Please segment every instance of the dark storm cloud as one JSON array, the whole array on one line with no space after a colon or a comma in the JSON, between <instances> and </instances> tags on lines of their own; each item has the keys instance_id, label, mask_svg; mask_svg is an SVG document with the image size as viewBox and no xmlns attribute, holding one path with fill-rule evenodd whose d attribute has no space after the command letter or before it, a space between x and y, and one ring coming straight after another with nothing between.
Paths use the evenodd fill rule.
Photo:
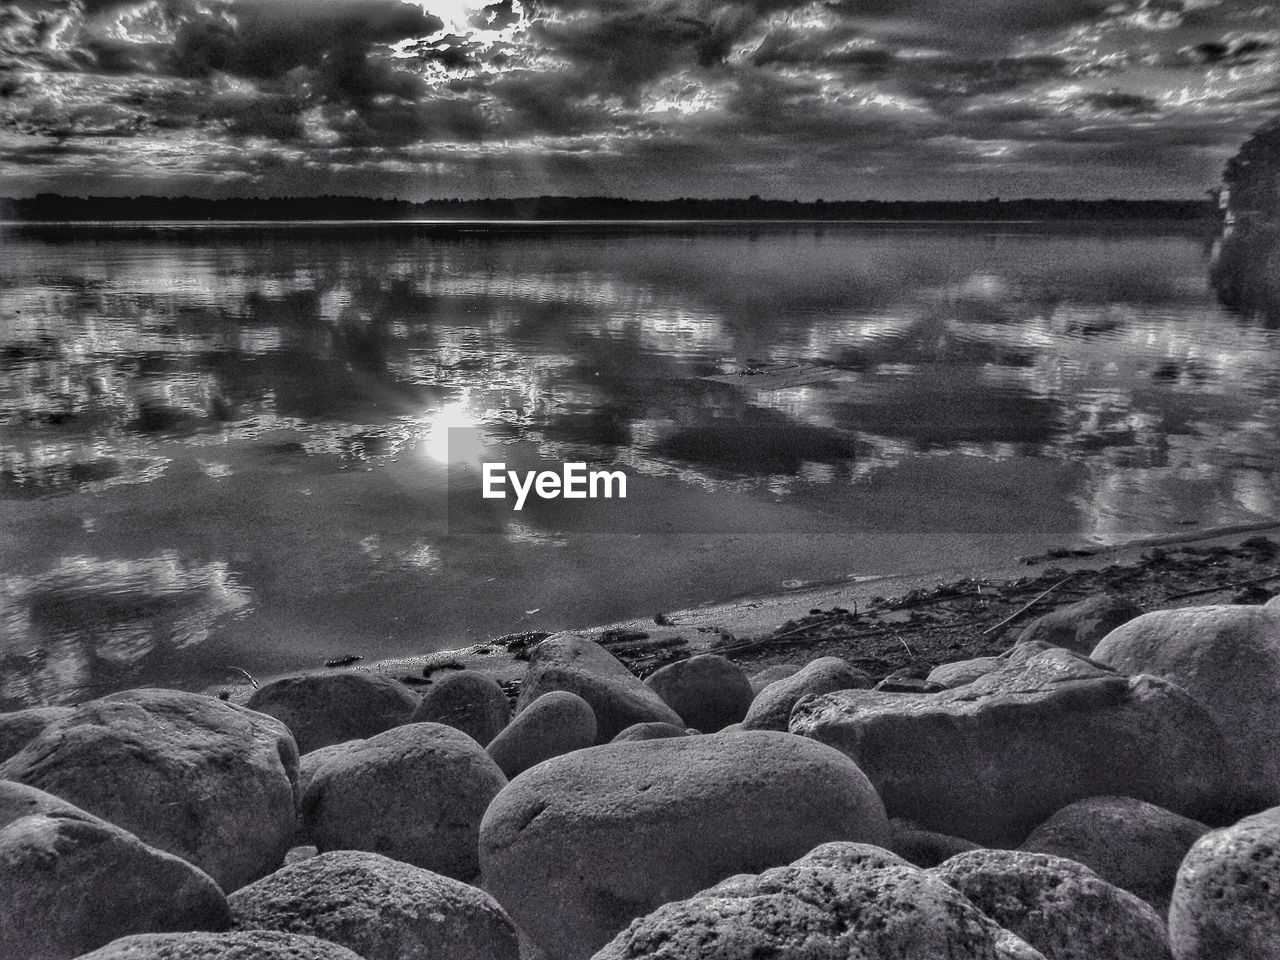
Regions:
<instances>
[{"instance_id":1,"label":"dark storm cloud","mask_svg":"<svg viewBox=\"0 0 1280 960\"><path fill-rule=\"evenodd\" d=\"M1095 110L1112 111L1129 114L1152 114L1160 112L1158 104L1151 98L1135 94L1114 90L1104 92L1087 94L1080 97L1079 102Z\"/></svg>"},{"instance_id":2,"label":"dark storm cloud","mask_svg":"<svg viewBox=\"0 0 1280 960\"><path fill-rule=\"evenodd\" d=\"M989 45L993 39L1054 29L1096 19L1114 5L1110 0L970 0L964 4L944 0L834 0L831 6L856 22L863 22L903 38L925 38L950 44L959 42Z\"/></svg>"},{"instance_id":3,"label":"dark storm cloud","mask_svg":"<svg viewBox=\"0 0 1280 960\"><path fill-rule=\"evenodd\" d=\"M123 183L156 158L148 176L215 193L233 189L400 192L412 195L498 193L765 194L787 196L977 195L1057 192L1199 194L1249 129L1280 108L1280 17L1254 0L1184 3L1179 0L766 0L507 0L464 8L384 0L17 0L0 11L0 127L17 145L0 149L0 169L33 169L48 158L48 185L80 177ZM31 149L99 144L86 154ZM25 190L42 186L28 176L9 174Z\"/></svg>"},{"instance_id":4,"label":"dark storm cloud","mask_svg":"<svg viewBox=\"0 0 1280 960\"><path fill-rule=\"evenodd\" d=\"M370 58L371 48L436 33L444 22L413 5L396 0L311 0L303 5L273 0L238 0L234 4L220 5L180 21L170 53L170 68L176 73L200 77L215 72L260 79L277 79L297 68L311 68L332 82L336 91L365 96L381 92L407 97L414 92L411 76Z\"/></svg>"}]
</instances>

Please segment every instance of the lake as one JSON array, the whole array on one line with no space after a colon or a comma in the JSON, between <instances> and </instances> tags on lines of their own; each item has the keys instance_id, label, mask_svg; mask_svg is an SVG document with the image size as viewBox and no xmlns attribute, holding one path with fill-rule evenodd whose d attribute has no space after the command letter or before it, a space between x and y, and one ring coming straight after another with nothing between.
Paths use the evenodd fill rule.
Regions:
<instances>
[{"instance_id":1,"label":"lake","mask_svg":"<svg viewBox=\"0 0 1280 960\"><path fill-rule=\"evenodd\" d=\"M1277 517L1280 482L1280 332L1263 320L1221 307L1209 283L1213 245L1197 235L1018 225L672 225L499 227L490 225L9 225L0 232L0 708L70 701L121 687L235 682L234 666L262 677L352 653L373 659L454 647L508 632L582 626L819 581L956 567L1066 544L1096 544ZM624 470L638 494L626 501L546 502L520 512L474 497L478 463L580 461Z\"/></svg>"}]
</instances>

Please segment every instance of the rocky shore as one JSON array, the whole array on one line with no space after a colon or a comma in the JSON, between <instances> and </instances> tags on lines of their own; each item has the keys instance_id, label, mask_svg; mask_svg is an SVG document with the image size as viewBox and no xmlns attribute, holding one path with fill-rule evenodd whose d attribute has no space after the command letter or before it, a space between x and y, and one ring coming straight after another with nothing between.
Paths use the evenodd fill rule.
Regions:
<instances>
[{"instance_id":1,"label":"rocky shore","mask_svg":"<svg viewBox=\"0 0 1280 960\"><path fill-rule=\"evenodd\" d=\"M79 704L0 714L0 960L211 960L217 958L344 960L737 960L751 956L802 960L1280 960L1280 597L1280 547L1256 534L1196 545L1153 546L1130 558L1046 557L1014 578L972 577L800 611L750 632L718 612L655 615L654 622L572 633L516 635L411 663L353 664L200 694L143 688Z\"/></svg>"}]
</instances>

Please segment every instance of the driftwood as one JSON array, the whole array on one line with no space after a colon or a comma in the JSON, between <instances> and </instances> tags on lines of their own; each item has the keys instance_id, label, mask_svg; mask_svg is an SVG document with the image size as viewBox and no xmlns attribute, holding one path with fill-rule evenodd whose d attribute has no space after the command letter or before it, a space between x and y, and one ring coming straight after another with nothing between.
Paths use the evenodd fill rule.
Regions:
<instances>
[{"instance_id":1,"label":"driftwood","mask_svg":"<svg viewBox=\"0 0 1280 960\"><path fill-rule=\"evenodd\" d=\"M1076 576L1073 572L1038 595L1011 615L983 632L982 637L987 638L997 635L1010 625L1026 614L1039 603Z\"/></svg>"}]
</instances>

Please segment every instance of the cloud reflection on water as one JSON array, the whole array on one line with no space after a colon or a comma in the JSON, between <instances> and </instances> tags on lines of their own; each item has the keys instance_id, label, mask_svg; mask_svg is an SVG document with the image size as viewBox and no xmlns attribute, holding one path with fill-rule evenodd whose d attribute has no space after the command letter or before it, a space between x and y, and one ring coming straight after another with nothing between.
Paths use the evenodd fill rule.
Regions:
<instances>
[{"instance_id":1,"label":"cloud reflection on water","mask_svg":"<svg viewBox=\"0 0 1280 960\"><path fill-rule=\"evenodd\" d=\"M809 522L852 533L1014 533L1097 540L1277 514L1279 333L1256 319L1226 313L1212 300L1203 245L1189 236L1109 237L1002 229L821 229L720 235L430 239L395 230L354 240L309 230L51 239L37 231L5 236L7 263L0 268L0 512L28 541L0 543L0 574L15 605L5 628L7 657L45 652L13 675L5 698L50 697L122 670L183 672L164 656L211 636L207 659L261 655L269 639L297 661L333 644L401 652L511 625L550 583L565 621L591 619L651 601L636 572L656 548L632 540L588 548L535 516L495 528L501 537L448 538L438 508L449 428L477 426L489 445L465 453L472 462L520 444L551 458L614 462L670 484L669 521L700 511L709 492L766 527ZM760 585L775 573L766 560L729 557L739 579L702 563L703 543L669 560L690 596ZM820 374L801 386L765 390L723 375L796 363ZM64 597L84 618L29 618L39 589ZM825 575L844 573L847 554L832 546Z\"/></svg>"}]
</instances>

